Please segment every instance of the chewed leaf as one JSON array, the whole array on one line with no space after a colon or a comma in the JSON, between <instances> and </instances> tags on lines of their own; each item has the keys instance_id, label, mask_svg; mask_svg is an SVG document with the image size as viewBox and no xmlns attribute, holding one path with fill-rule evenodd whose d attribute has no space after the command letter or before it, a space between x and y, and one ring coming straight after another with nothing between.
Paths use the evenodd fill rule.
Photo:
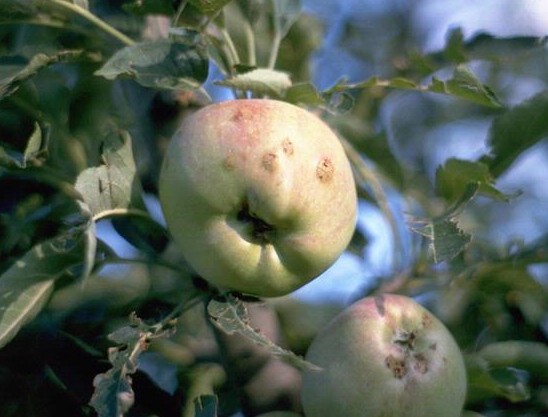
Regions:
<instances>
[{"instance_id":1,"label":"chewed leaf","mask_svg":"<svg viewBox=\"0 0 548 417\"><path fill-rule=\"evenodd\" d=\"M100 374L95 377L93 385L95 389L94 394L89 404L94 408L99 417L121 417L132 407L134 400L134 394L131 383L131 378L123 366L116 369L114 368L104 374Z\"/></svg>"},{"instance_id":2,"label":"chewed leaf","mask_svg":"<svg viewBox=\"0 0 548 417\"><path fill-rule=\"evenodd\" d=\"M215 82L218 85L233 88L244 91L248 91L258 95L268 95L277 98L283 96L287 90L291 87L291 80L288 74L284 72L260 68L259 68L240 74L236 75L228 79Z\"/></svg>"},{"instance_id":3,"label":"chewed leaf","mask_svg":"<svg viewBox=\"0 0 548 417\"><path fill-rule=\"evenodd\" d=\"M451 219L438 219L427 222L422 225L415 224L411 229L425 237L430 241L429 246L429 253L434 263L437 263L451 260L461 252L471 240L471 236L461 230L458 226L457 222Z\"/></svg>"},{"instance_id":4,"label":"chewed leaf","mask_svg":"<svg viewBox=\"0 0 548 417\"><path fill-rule=\"evenodd\" d=\"M299 369L317 369L316 366L306 361L292 352L282 348L274 343L257 330L251 326L247 310L243 302L230 295L221 299L214 299L209 302L207 309L210 318L217 327L228 334L238 333L254 343L267 349L269 353Z\"/></svg>"}]
</instances>

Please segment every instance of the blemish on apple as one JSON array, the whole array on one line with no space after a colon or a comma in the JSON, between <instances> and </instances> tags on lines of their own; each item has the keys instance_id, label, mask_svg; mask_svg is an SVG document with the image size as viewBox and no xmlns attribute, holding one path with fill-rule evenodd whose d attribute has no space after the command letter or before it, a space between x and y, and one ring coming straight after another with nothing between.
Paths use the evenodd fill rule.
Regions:
<instances>
[{"instance_id":1,"label":"blemish on apple","mask_svg":"<svg viewBox=\"0 0 548 417\"><path fill-rule=\"evenodd\" d=\"M325 157L318 163L316 171L316 175L319 180L324 183L329 182L333 178L334 172L334 167L332 162L330 158Z\"/></svg>"}]
</instances>

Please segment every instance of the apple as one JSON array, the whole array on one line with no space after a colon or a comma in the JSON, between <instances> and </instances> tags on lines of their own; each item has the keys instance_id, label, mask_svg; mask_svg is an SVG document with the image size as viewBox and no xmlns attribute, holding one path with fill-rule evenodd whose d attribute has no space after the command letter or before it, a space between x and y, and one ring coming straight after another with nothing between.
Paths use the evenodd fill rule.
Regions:
<instances>
[{"instance_id":1,"label":"apple","mask_svg":"<svg viewBox=\"0 0 548 417\"><path fill-rule=\"evenodd\" d=\"M318 276L336 261L350 241L356 224L357 208L356 188L351 167L341 144L334 132L320 118L301 108L281 101L262 99L241 99L208 105L184 120L168 146L159 179L159 195L168 228L189 264L205 279L218 288L266 297L273 297L288 294Z\"/></svg>"},{"instance_id":2,"label":"apple","mask_svg":"<svg viewBox=\"0 0 548 417\"><path fill-rule=\"evenodd\" d=\"M306 354L306 359L320 369L305 371L303 375L302 402L305 415L311 417L460 417L466 396L467 380L463 356L456 342L445 326L425 308L410 298L398 295L386 294L361 299L343 311L316 335Z\"/></svg>"}]
</instances>

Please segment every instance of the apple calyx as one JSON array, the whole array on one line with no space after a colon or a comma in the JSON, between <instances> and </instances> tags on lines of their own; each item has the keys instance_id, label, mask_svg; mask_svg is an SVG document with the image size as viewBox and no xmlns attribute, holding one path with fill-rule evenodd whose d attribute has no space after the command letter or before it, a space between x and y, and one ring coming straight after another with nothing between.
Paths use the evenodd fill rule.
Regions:
<instances>
[{"instance_id":1,"label":"apple calyx","mask_svg":"<svg viewBox=\"0 0 548 417\"><path fill-rule=\"evenodd\" d=\"M265 244L272 242L273 234L274 236L276 230L274 226L259 218L255 213L251 212L248 203L244 202L241 208L236 215L236 220L247 226L245 229L252 243Z\"/></svg>"}]
</instances>

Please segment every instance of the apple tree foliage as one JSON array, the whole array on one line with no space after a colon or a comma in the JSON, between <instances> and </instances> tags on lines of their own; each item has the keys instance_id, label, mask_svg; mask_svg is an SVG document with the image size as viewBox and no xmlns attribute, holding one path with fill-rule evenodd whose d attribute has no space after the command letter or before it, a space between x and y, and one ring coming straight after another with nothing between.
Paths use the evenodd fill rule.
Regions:
<instances>
[{"instance_id":1,"label":"apple tree foliage","mask_svg":"<svg viewBox=\"0 0 548 417\"><path fill-rule=\"evenodd\" d=\"M497 231L526 217L535 201L546 201L546 183L530 189L499 187L498 180L512 178L516 164L534 152L541 153L544 165L531 164L528 171L546 170L546 139L548 135L547 40L524 36L503 38L484 33L465 39L459 28L449 32L443 49L425 54L413 45L410 25L403 14L383 15L384 28L370 21L372 30L398 27L392 38L378 36L379 42L367 41L363 26L350 21L338 47L377 72L351 81L342 73L326 88L313 83L311 61L321 46L323 25L302 10L299 0L97 0L0 0L0 416L231 416L240 410L250 416L278 409L298 412L298 371L313 366L302 359L313 336L342 306L330 303L310 304L290 298L262 301L240 294L218 294L193 272L172 245L169 234L154 210L159 168L169 138L183 117L212 101L211 91L229 94L232 98L267 97L300 105L322 116L338 133L353 168L361 202L376 206L392 229L393 265L389 272L365 283L354 299L371 293L392 292L419 297L449 327L466 356L469 385L466 405L469 415L542 417L548 410L547 284L548 240L546 214L538 219L535 239L498 239ZM475 119L489 123L485 135L474 132L485 145L475 159L450 154L439 166L429 166L429 138L442 127ZM347 252L367 263L368 234L358 227ZM518 99L513 83L535 83L537 93ZM390 199L405 201L406 225L400 225L401 214ZM122 254L112 238L131 244L131 254ZM397 99L400 103L387 118L385 109Z\"/></svg>"}]
</instances>

